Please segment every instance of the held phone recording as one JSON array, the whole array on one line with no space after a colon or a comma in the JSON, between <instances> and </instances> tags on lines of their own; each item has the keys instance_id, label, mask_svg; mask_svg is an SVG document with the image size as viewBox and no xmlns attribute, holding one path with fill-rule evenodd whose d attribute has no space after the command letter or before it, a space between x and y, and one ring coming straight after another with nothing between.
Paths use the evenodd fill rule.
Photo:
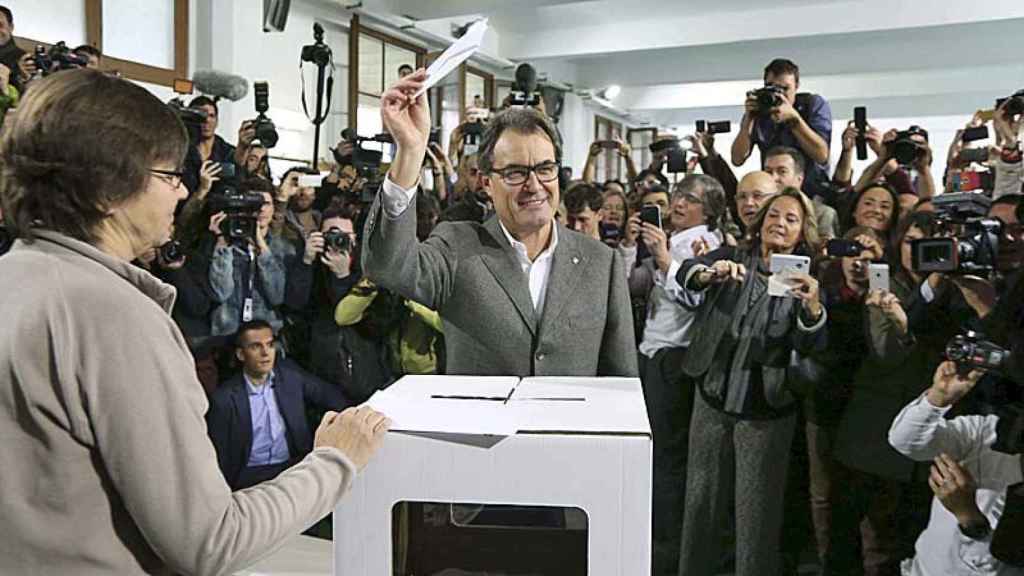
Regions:
<instances>
[{"instance_id":1,"label":"held phone recording","mask_svg":"<svg viewBox=\"0 0 1024 576\"><path fill-rule=\"evenodd\" d=\"M718 134L731 132L731 121L726 120L722 121L708 122L704 120L696 120L696 132L701 133Z\"/></svg>"},{"instance_id":2,"label":"held phone recording","mask_svg":"<svg viewBox=\"0 0 1024 576\"><path fill-rule=\"evenodd\" d=\"M236 178L237 174L236 165L232 162L220 162L220 172L218 176L221 180L232 180Z\"/></svg>"},{"instance_id":3,"label":"held phone recording","mask_svg":"<svg viewBox=\"0 0 1024 576\"><path fill-rule=\"evenodd\" d=\"M310 187L320 187L325 176L321 174L301 174L298 178L298 186L303 188Z\"/></svg>"},{"instance_id":4,"label":"held phone recording","mask_svg":"<svg viewBox=\"0 0 1024 576\"><path fill-rule=\"evenodd\" d=\"M619 148L619 143L612 140L604 140L596 142L601 148L614 150Z\"/></svg>"},{"instance_id":5,"label":"held phone recording","mask_svg":"<svg viewBox=\"0 0 1024 576\"><path fill-rule=\"evenodd\" d=\"M859 257L866 248L855 240L851 240L834 238L828 240L826 248L828 256L833 258L850 257Z\"/></svg>"},{"instance_id":6,"label":"held phone recording","mask_svg":"<svg viewBox=\"0 0 1024 576\"><path fill-rule=\"evenodd\" d=\"M791 296L793 286L789 279L796 273L809 274L810 270L810 258L806 256L778 254L773 254L770 259L769 268L772 275L769 279L768 292L770 296Z\"/></svg>"},{"instance_id":7,"label":"held phone recording","mask_svg":"<svg viewBox=\"0 0 1024 576\"><path fill-rule=\"evenodd\" d=\"M860 106L854 108L854 122L858 132L856 139L856 151L858 160L867 160L867 145L865 136L867 127L866 112L866 107Z\"/></svg>"},{"instance_id":8,"label":"held phone recording","mask_svg":"<svg viewBox=\"0 0 1024 576\"><path fill-rule=\"evenodd\" d=\"M961 139L962 143L967 143L987 139L989 136L989 131L987 125L982 125L966 129L962 132Z\"/></svg>"},{"instance_id":9,"label":"held phone recording","mask_svg":"<svg viewBox=\"0 0 1024 576\"><path fill-rule=\"evenodd\" d=\"M640 217L641 222L648 223L658 227L658 228L662 228L662 218L660 206L654 205L646 205L641 208Z\"/></svg>"},{"instance_id":10,"label":"held phone recording","mask_svg":"<svg viewBox=\"0 0 1024 576\"><path fill-rule=\"evenodd\" d=\"M886 292L890 292L890 286L889 267L887 264L873 263L869 265L868 272L869 290L878 290Z\"/></svg>"}]
</instances>

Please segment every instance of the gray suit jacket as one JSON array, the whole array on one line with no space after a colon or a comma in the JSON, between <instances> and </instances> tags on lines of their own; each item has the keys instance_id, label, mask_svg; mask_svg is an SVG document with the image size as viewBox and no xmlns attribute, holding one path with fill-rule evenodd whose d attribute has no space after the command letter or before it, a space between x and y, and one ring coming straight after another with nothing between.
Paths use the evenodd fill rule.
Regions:
<instances>
[{"instance_id":1,"label":"gray suit jacket","mask_svg":"<svg viewBox=\"0 0 1024 576\"><path fill-rule=\"evenodd\" d=\"M441 313L447 350L447 373L457 375L637 376L638 370L629 299L622 257L606 245L560 226L542 314L538 319L529 293L528 280L495 216L481 224L470 222L443 222L423 244L416 240L416 211L411 207L395 220L383 213L380 192L367 218L364 234L362 264L365 275L382 286Z\"/></svg>"}]
</instances>

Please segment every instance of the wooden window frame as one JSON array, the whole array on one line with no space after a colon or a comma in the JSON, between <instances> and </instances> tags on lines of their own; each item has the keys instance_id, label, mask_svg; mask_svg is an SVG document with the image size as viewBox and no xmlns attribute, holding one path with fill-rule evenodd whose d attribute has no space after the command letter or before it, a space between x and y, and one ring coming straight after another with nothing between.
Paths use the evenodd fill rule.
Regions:
<instances>
[{"instance_id":1,"label":"wooden window frame","mask_svg":"<svg viewBox=\"0 0 1024 576\"><path fill-rule=\"evenodd\" d=\"M368 27L362 25L358 14L353 14L350 22L349 37L349 88L348 127L356 131L358 130L357 121L359 101L359 96L363 95L373 97L377 96L359 91L359 63L360 59L359 48L361 35L366 35L381 41L384 45L389 44L416 53L416 68L425 66L426 49ZM382 57L382 78L386 64L386 59Z\"/></svg>"},{"instance_id":2,"label":"wooden window frame","mask_svg":"<svg viewBox=\"0 0 1024 576\"><path fill-rule=\"evenodd\" d=\"M599 174L594 174L598 181L616 180L620 180L623 172L623 164L624 162L617 152L610 150L604 152L605 156L604 161L604 178ZM599 114L595 114L594 121L594 141L601 140L600 129L602 124L607 126L610 135L614 134L624 141L627 136L625 126L621 123L603 116Z\"/></svg>"},{"instance_id":3,"label":"wooden window frame","mask_svg":"<svg viewBox=\"0 0 1024 576\"><path fill-rule=\"evenodd\" d=\"M175 0L174 11L174 68L163 68L104 55L101 59L101 69L105 71L117 71L125 78L138 81L172 87L176 78L187 78L189 67L189 17L189 0ZM84 0L86 25L86 43L102 51L103 29L103 0ZM16 37L17 44L27 51L32 52L37 44L50 48L51 44L23 37Z\"/></svg>"},{"instance_id":4,"label":"wooden window frame","mask_svg":"<svg viewBox=\"0 0 1024 576\"><path fill-rule=\"evenodd\" d=\"M467 76L470 74L484 78L484 102L486 107L493 109L497 107L494 101L496 91L495 86L495 79L494 75L483 70L468 66L465 66ZM463 93L465 93L467 83L463 82Z\"/></svg>"}]
</instances>

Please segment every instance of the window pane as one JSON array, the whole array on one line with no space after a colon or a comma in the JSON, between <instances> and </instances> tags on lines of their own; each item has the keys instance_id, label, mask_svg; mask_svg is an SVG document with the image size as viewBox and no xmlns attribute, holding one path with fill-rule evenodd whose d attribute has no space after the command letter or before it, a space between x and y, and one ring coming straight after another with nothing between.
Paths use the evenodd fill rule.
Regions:
<instances>
[{"instance_id":1,"label":"window pane","mask_svg":"<svg viewBox=\"0 0 1024 576\"><path fill-rule=\"evenodd\" d=\"M85 8L85 0L8 0L2 3L11 10L15 22L15 35L39 41L50 43L65 41L69 47L73 48L86 43Z\"/></svg>"},{"instance_id":2,"label":"window pane","mask_svg":"<svg viewBox=\"0 0 1024 576\"><path fill-rule=\"evenodd\" d=\"M174 10L175 0L103 0L103 51L106 56L132 61L160 68L174 69Z\"/></svg>"},{"instance_id":3,"label":"window pane","mask_svg":"<svg viewBox=\"0 0 1024 576\"><path fill-rule=\"evenodd\" d=\"M385 59L384 70L384 83L385 87L390 86L396 82L399 76L398 69L403 65L407 65L416 68L416 56L415 52L392 45L386 43L384 55Z\"/></svg>"},{"instance_id":4,"label":"window pane","mask_svg":"<svg viewBox=\"0 0 1024 576\"><path fill-rule=\"evenodd\" d=\"M359 44L359 92L379 96L382 92L383 87L382 68L383 46L381 41L366 35L361 34Z\"/></svg>"},{"instance_id":5,"label":"window pane","mask_svg":"<svg viewBox=\"0 0 1024 576\"><path fill-rule=\"evenodd\" d=\"M511 92L511 85L505 84L496 84L495 105L496 107L500 108L505 99Z\"/></svg>"},{"instance_id":6,"label":"window pane","mask_svg":"<svg viewBox=\"0 0 1024 576\"><path fill-rule=\"evenodd\" d=\"M489 108L489 103L485 102L486 91L485 93L486 81L484 77L471 73L467 73L466 80L466 96L465 100L467 108L472 107L485 108Z\"/></svg>"}]
</instances>

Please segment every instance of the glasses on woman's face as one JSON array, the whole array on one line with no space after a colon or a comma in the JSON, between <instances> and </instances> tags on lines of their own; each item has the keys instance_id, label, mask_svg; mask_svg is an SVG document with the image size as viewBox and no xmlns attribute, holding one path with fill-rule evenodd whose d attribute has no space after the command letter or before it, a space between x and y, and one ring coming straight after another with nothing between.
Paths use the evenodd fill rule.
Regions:
<instances>
[{"instance_id":1,"label":"glasses on woman's face","mask_svg":"<svg viewBox=\"0 0 1024 576\"><path fill-rule=\"evenodd\" d=\"M178 171L155 169L148 170L157 177L171 185L172 187L176 188L181 185L184 174L182 171Z\"/></svg>"},{"instance_id":2,"label":"glasses on woman's face","mask_svg":"<svg viewBox=\"0 0 1024 576\"><path fill-rule=\"evenodd\" d=\"M535 174L539 182L544 183L551 182L557 179L559 175L560 167L559 163L552 161L546 161L533 166L510 165L503 168L493 168L492 172L499 174L503 182L509 186L519 186L525 184L529 178L531 172Z\"/></svg>"}]
</instances>

